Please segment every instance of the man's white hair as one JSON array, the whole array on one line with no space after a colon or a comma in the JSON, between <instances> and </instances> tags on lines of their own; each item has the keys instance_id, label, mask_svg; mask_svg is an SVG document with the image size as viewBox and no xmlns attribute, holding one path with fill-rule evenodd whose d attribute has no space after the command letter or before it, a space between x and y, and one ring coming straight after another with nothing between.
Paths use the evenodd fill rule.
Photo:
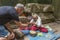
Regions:
<instances>
[{"instance_id":1,"label":"man's white hair","mask_svg":"<svg viewBox=\"0 0 60 40\"><path fill-rule=\"evenodd\" d=\"M24 8L24 5L20 3L19 3L15 6L16 10L18 8Z\"/></svg>"}]
</instances>

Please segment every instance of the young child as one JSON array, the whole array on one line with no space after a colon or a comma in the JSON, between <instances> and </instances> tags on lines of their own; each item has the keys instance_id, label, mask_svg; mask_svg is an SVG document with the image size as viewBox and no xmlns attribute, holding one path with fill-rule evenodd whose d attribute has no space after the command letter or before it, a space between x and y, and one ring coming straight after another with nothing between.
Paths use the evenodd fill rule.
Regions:
<instances>
[{"instance_id":1,"label":"young child","mask_svg":"<svg viewBox=\"0 0 60 40\"><path fill-rule=\"evenodd\" d=\"M33 18L31 19L30 24L34 24L33 25L30 29L31 30L40 30L42 32L47 32L49 31L45 28L40 25L42 25L41 18L36 14L32 15Z\"/></svg>"}]
</instances>

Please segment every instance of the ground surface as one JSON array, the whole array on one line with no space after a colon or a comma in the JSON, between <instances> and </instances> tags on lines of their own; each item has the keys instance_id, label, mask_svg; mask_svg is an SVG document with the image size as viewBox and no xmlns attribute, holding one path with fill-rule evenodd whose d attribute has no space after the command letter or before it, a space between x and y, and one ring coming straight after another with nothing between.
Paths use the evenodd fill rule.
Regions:
<instances>
[{"instance_id":1,"label":"ground surface","mask_svg":"<svg viewBox=\"0 0 60 40\"><path fill-rule=\"evenodd\" d=\"M57 31L54 33L60 33L60 24L59 24L55 22L51 23L45 24L43 25L48 25L54 30L52 31Z\"/></svg>"},{"instance_id":2,"label":"ground surface","mask_svg":"<svg viewBox=\"0 0 60 40\"><path fill-rule=\"evenodd\" d=\"M59 34L60 32L60 24L59 24L55 22L51 23L44 24L45 26L48 25L54 30L52 31L57 31L54 33ZM28 40L29 39L25 37L26 39L24 40ZM60 40L59 38L58 40Z\"/></svg>"},{"instance_id":3,"label":"ground surface","mask_svg":"<svg viewBox=\"0 0 60 40\"><path fill-rule=\"evenodd\" d=\"M60 32L60 24L53 22L53 23L44 24L44 25L48 25L54 30L52 31L57 31L54 33L59 34ZM58 40L60 40L59 38Z\"/></svg>"},{"instance_id":4,"label":"ground surface","mask_svg":"<svg viewBox=\"0 0 60 40\"><path fill-rule=\"evenodd\" d=\"M60 24L59 24L55 22L52 23L42 24L46 26L47 25L48 25L54 30L52 31L57 31L54 33L59 34L60 34ZM25 37L25 40L27 40L29 39ZM24 40L22 39L21 39L19 40ZM59 38L58 40L60 40Z\"/></svg>"}]
</instances>

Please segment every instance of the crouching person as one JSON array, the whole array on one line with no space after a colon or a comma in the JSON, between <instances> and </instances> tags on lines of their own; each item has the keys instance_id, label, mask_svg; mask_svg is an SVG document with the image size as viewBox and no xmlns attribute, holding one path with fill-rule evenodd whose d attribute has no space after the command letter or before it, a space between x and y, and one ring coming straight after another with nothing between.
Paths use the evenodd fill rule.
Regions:
<instances>
[{"instance_id":1,"label":"crouching person","mask_svg":"<svg viewBox=\"0 0 60 40\"><path fill-rule=\"evenodd\" d=\"M13 31L10 26L10 22L9 24L10 21L14 21L18 27L19 26L20 26L18 14L20 13L20 15L23 9L24 9L23 6L24 5L19 4L15 7L9 6L1 6L0 9L0 40L14 40L15 35L14 35Z\"/></svg>"},{"instance_id":2,"label":"crouching person","mask_svg":"<svg viewBox=\"0 0 60 40\"><path fill-rule=\"evenodd\" d=\"M20 29L21 25L20 21L13 21L17 24L18 28L13 30L17 39L20 40L24 38L20 38L23 36L24 36L24 35ZM21 15L23 13L24 9L24 5L19 3L15 6L16 11L17 9L18 15ZM16 16L15 18L17 18Z\"/></svg>"}]
</instances>

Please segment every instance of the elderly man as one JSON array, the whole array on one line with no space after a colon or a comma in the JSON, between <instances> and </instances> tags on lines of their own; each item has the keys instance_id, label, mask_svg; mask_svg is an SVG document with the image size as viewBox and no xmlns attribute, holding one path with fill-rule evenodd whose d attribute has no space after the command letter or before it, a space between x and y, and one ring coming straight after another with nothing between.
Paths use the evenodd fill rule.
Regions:
<instances>
[{"instance_id":1,"label":"elderly man","mask_svg":"<svg viewBox=\"0 0 60 40\"><path fill-rule=\"evenodd\" d=\"M47 32L47 29L41 26L42 24L41 19L36 13L35 15L34 13L33 18L30 22L30 24L34 25L31 27L31 30L40 30L42 32Z\"/></svg>"},{"instance_id":2,"label":"elderly man","mask_svg":"<svg viewBox=\"0 0 60 40\"><path fill-rule=\"evenodd\" d=\"M12 29L10 27L9 21L10 23L10 21L14 21L18 27L19 26L20 26L18 14L21 14L22 13L24 9L24 5L19 3L14 7L10 6L1 6L0 9L0 40L9 40L14 38L14 34Z\"/></svg>"}]
</instances>

